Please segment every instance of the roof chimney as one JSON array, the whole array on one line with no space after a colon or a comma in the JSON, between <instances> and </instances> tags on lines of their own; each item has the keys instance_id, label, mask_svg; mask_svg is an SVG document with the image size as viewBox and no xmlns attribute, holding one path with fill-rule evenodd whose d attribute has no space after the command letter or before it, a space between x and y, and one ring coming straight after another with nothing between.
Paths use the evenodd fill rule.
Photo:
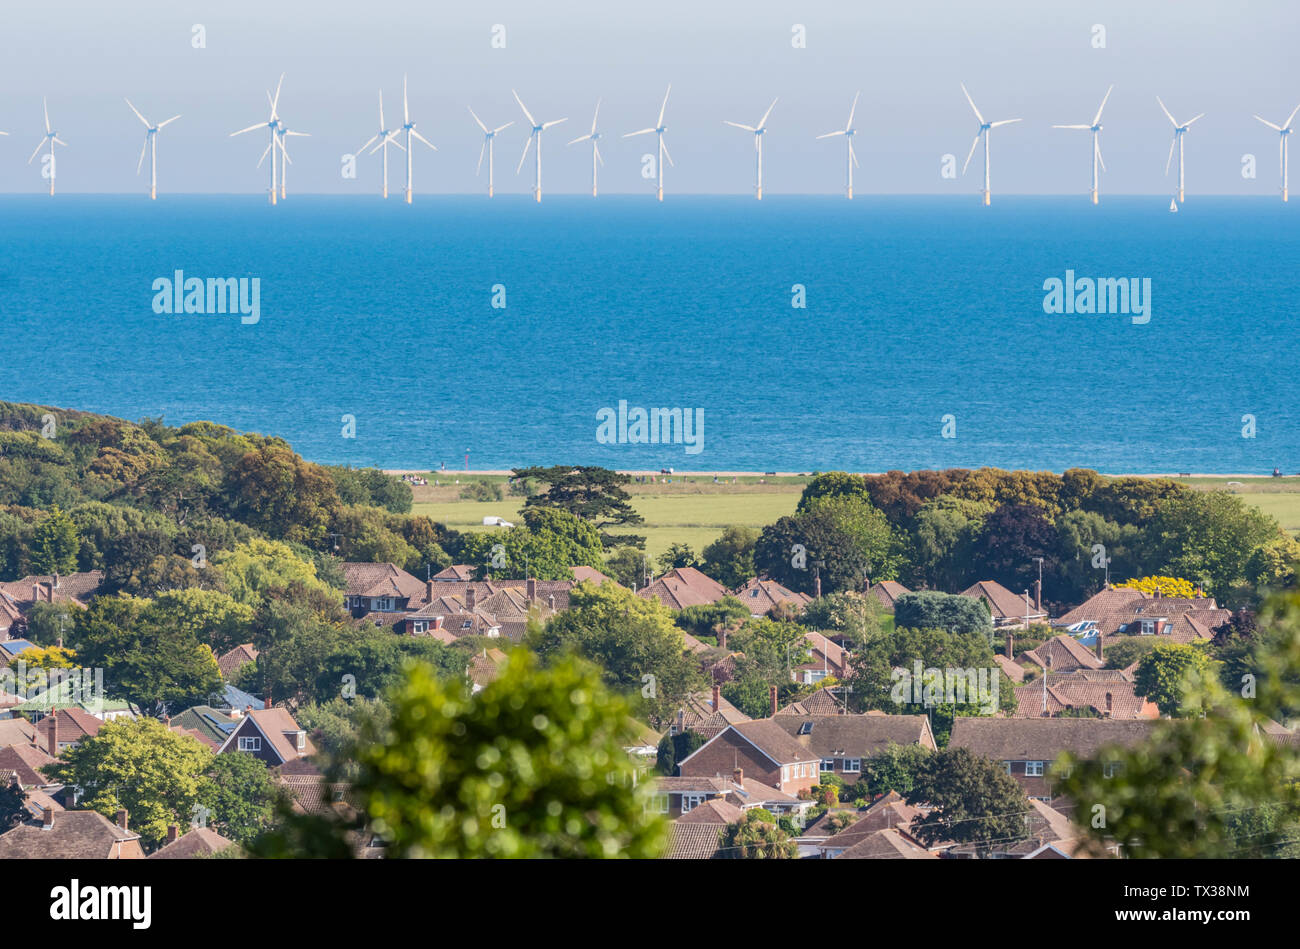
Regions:
<instances>
[{"instance_id":1,"label":"roof chimney","mask_svg":"<svg viewBox=\"0 0 1300 949\"><path fill-rule=\"evenodd\" d=\"M1041 599L1042 585L1041 580L1034 580L1034 606L1035 612L1042 613Z\"/></svg>"},{"instance_id":2,"label":"roof chimney","mask_svg":"<svg viewBox=\"0 0 1300 949\"><path fill-rule=\"evenodd\" d=\"M1014 660L1014 637L1012 632L1009 629L1006 635L1006 657L1010 660Z\"/></svg>"},{"instance_id":3,"label":"roof chimney","mask_svg":"<svg viewBox=\"0 0 1300 949\"><path fill-rule=\"evenodd\" d=\"M434 598L434 583L431 579L426 581L425 588L425 603L431 602Z\"/></svg>"},{"instance_id":4,"label":"roof chimney","mask_svg":"<svg viewBox=\"0 0 1300 949\"><path fill-rule=\"evenodd\" d=\"M32 598L33 602L40 602L42 598L41 593L41 585L38 583L33 583L32 588Z\"/></svg>"},{"instance_id":5,"label":"roof chimney","mask_svg":"<svg viewBox=\"0 0 1300 949\"><path fill-rule=\"evenodd\" d=\"M270 688L268 686L263 701L265 710L273 707L273 696Z\"/></svg>"},{"instance_id":6,"label":"roof chimney","mask_svg":"<svg viewBox=\"0 0 1300 949\"><path fill-rule=\"evenodd\" d=\"M537 590L536 578L527 578L525 587L527 600L531 602L536 598Z\"/></svg>"},{"instance_id":7,"label":"roof chimney","mask_svg":"<svg viewBox=\"0 0 1300 949\"><path fill-rule=\"evenodd\" d=\"M1108 691L1105 696L1105 707L1106 715L1109 716L1113 713L1113 697L1112 693Z\"/></svg>"},{"instance_id":8,"label":"roof chimney","mask_svg":"<svg viewBox=\"0 0 1300 949\"><path fill-rule=\"evenodd\" d=\"M774 717L777 713L778 707L778 691L777 686L773 685L769 688L770 702L770 715Z\"/></svg>"},{"instance_id":9,"label":"roof chimney","mask_svg":"<svg viewBox=\"0 0 1300 949\"><path fill-rule=\"evenodd\" d=\"M467 612L473 612L476 608L476 589L471 585L466 588L464 599L464 604Z\"/></svg>"},{"instance_id":10,"label":"roof chimney","mask_svg":"<svg viewBox=\"0 0 1300 949\"><path fill-rule=\"evenodd\" d=\"M51 830L53 826L54 816L54 811L52 807L46 807L43 812L42 817L42 830Z\"/></svg>"},{"instance_id":11,"label":"roof chimney","mask_svg":"<svg viewBox=\"0 0 1300 949\"><path fill-rule=\"evenodd\" d=\"M684 722L685 714L684 709L679 709L677 716L676 732L681 735L685 730Z\"/></svg>"},{"instance_id":12,"label":"roof chimney","mask_svg":"<svg viewBox=\"0 0 1300 949\"><path fill-rule=\"evenodd\" d=\"M50 716L49 741L49 754L53 757L59 757L57 719L58 713L55 709Z\"/></svg>"},{"instance_id":13,"label":"roof chimney","mask_svg":"<svg viewBox=\"0 0 1300 949\"><path fill-rule=\"evenodd\" d=\"M739 786L743 787L743 781L744 777L742 768L737 767L733 772L733 783Z\"/></svg>"},{"instance_id":14,"label":"roof chimney","mask_svg":"<svg viewBox=\"0 0 1300 949\"><path fill-rule=\"evenodd\" d=\"M168 825L167 830L166 843L169 844L173 843L177 839L178 833L178 828L176 824L173 823Z\"/></svg>"},{"instance_id":15,"label":"roof chimney","mask_svg":"<svg viewBox=\"0 0 1300 949\"><path fill-rule=\"evenodd\" d=\"M1104 662L1103 647L1103 635L1101 630L1097 630L1097 637L1095 647L1095 653L1098 659L1099 660Z\"/></svg>"},{"instance_id":16,"label":"roof chimney","mask_svg":"<svg viewBox=\"0 0 1300 949\"><path fill-rule=\"evenodd\" d=\"M52 588L55 589L59 588L60 584L60 579L59 574L56 572L52 574L53 581L52 584Z\"/></svg>"},{"instance_id":17,"label":"roof chimney","mask_svg":"<svg viewBox=\"0 0 1300 949\"><path fill-rule=\"evenodd\" d=\"M720 686L715 682L712 689L712 707L714 712L717 713L720 709Z\"/></svg>"},{"instance_id":18,"label":"roof chimney","mask_svg":"<svg viewBox=\"0 0 1300 949\"><path fill-rule=\"evenodd\" d=\"M129 813L127 809L121 808L116 813L116 824L124 831L128 830L128 823Z\"/></svg>"}]
</instances>

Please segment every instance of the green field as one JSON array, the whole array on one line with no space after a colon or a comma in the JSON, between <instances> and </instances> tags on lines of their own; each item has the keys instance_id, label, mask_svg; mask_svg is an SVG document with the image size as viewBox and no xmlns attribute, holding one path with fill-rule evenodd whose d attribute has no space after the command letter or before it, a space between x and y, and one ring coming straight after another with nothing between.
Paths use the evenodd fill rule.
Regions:
<instances>
[{"instance_id":1,"label":"green field","mask_svg":"<svg viewBox=\"0 0 1300 949\"><path fill-rule=\"evenodd\" d=\"M672 483L628 485L636 510L646 518L646 525L626 531L647 536L647 553L654 558L674 543L686 543L698 554L728 526L741 525L760 528L794 511L806 477L788 477L761 479L754 477L738 478L736 483L714 483L711 476L675 477ZM459 531L492 530L481 523L484 516L499 516L518 524L523 498L507 495L499 502L460 501L459 494L466 480L505 482L503 477L488 476L461 478L462 484L416 487L414 513L424 515ZM1180 478L1174 480L1200 490L1227 489L1272 517L1291 533L1300 533L1300 477L1272 479Z\"/></svg>"}]
</instances>

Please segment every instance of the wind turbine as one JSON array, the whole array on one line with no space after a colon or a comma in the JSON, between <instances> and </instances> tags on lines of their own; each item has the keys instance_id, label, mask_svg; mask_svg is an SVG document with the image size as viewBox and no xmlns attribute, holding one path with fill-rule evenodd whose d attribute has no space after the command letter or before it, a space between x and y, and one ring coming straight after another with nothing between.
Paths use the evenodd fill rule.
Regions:
<instances>
[{"instance_id":1,"label":"wind turbine","mask_svg":"<svg viewBox=\"0 0 1300 949\"><path fill-rule=\"evenodd\" d=\"M1091 131L1093 143L1092 156L1092 177L1091 200L1094 205L1099 204L1099 175L1098 166L1100 162L1101 171L1105 170L1104 161L1101 156L1099 141L1099 134L1103 127L1100 123L1102 112L1113 88L1113 83L1108 89L1091 124L1059 125L1054 125L1053 128L1071 129L1085 129Z\"/></svg>"},{"instance_id":2,"label":"wind turbine","mask_svg":"<svg viewBox=\"0 0 1300 949\"><path fill-rule=\"evenodd\" d=\"M363 152L379 139L379 143L370 153L383 149L383 156L382 161L383 173L382 196L385 200L388 196L388 165L387 148L390 143L405 151L402 145L395 139L393 131L386 127L383 108L382 89L379 93L379 118L380 130L358 149L359 153Z\"/></svg>"},{"instance_id":3,"label":"wind turbine","mask_svg":"<svg viewBox=\"0 0 1300 949\"><path fill-rule=\"evenodd\" d=\"M595 130L601 100L598 99L593 117L591 132L587 135L581 136L567 143L571 145L584 141L592 141L592 196L597 197L597 162L603 165L603 159L600 155L598 147L598 139L603 136Z\"/></svg>"},{"instance_id":4,"label":"wind turbine","mask_svg":"<svg viewBox=\"0 0 1300 949\"><path fill-rule=\"evenodd\" d=\"M625 138L653 132L657 135L658 145L658 155L656 164L657 180L657 196L659 201L663 201L663 163L666 157L669 164L673 164L663 137L665 131L664 118L666 107L671 88L669 83L656 126L625 134Z\"/></svg>"},{"instance_id":5,"label":"wind turbine","mask_svg":"<svg viewBox=\"0 0 1300 949\"><path fill-rule=\"evenodd\" d=\"M852 126L853 119L860 92L855 95L851 108L846 126L843 130L837 130L817 136L818 140L842 135L846 137L846 152L847 198L852 201L853 195L853 166L859 164L853 148L853 137L857 132Z\"/></svg>"},{"instance_id":6,"label":"wind turbine","mask_svg":"<svg viewBox=\"0 0 1300 949\"><path fill-rule=\"evenodd\" d=\"M406 182L405 195L406 203L411 204L413 193L413 137L423 143L431 149L437 151L436 147L415 130L415 123L410 121L407 94L407 79L404 74L403 83L403 99L404 121L402 128L406 133Z\"/></svg>"},{"instance_id":7,"label":"wind turbine","mask_svg":"<svg viewBox=\"0 0 1300 949\"><path fill-rule=\"evenodd\" d=\"M281 125L277 112L278 101L284 76L282 73L273 98L268 95L271 105L271 113L268 121L255 124L231 134L230 138L255 130L265 128L270 131L270 143L259 161L258 168L264 160L268 153L272 153L271 170L271 184L269 198L271 205L277 204L277 166L273 152L278 140L277 131Z\"/></svg>"},{"instance_id":8,"label":"wind turbine","mask_svg":"<svg viewBox=\"0 0 1300 949\"><path fill-rule=\"evenodd\" d=\"M1179 169L1178 202L1184 202L1184 154L1183 137L1192 123L1203 117L1204 113L1199 114L1181 126L1175 119L1157 95L1157 102L1174 127L1174 132L1167 161L1165 174L1168 174L1172 160L1175 143L1177 145L1180 163Z\"/></svg>"},{"instance_id":9,"label":"wind turbine","mask_svg":"<svg viewBox=\"0 0 1300 949\"><path fill-rule=\"evenodd\" d=\"M984 143L984 178L983 201L984 205L989 206L991 197L990 184L990 168L989 137L990 129L1021 121L1019 118L1003 120L991 123L986 122L976 107L965 86L961 83L961 87L979 122L980 126L963 168L963 176L982 136Z\"/></svg>"},{"instance_id":10,"label":"wind turbine","mask_svg":"<svg viewBox=\"0 0 1300 949\"><path fill-rule=\"evenodd\" d=\"M1255 117L1278 134L1278 160L1282 165L1282 200L1287 200L1287 135L1291 135L1291 122L1296 116L1296 112L1300 112L1300 105L1296 105L1282 125L1275 125L1266 118Z\"/></svg>"},{"instance_id":11,"label":"wind turbine","mask_svg":"<svg viewBox=\"0 0 1300 949\"><path fill-rule=\"evenodd\" d=\"M476 177L480 172L485 151L488 159L489 171L488 198L492 198L494 189L493 180L494 165L493 156L493 145L496 135L511 125L513 125L513 121L507 123L492 130L488 129L471 108L467 107L475 121L483 131L485 137L476 171Z\"/></svg>"},{"instance_id":12,"label":"wind turbine","mask_svg":"<svg viewBox=\"0 0 1300 949\"><path fill-rule=\"evenodd\" d=\"M146 150L152 146L151 153L151 183L150 196L151 200L156 199L156 136L159 130L180 117L179 114L168 119L156 126L152 126L149 122L134 106L129 99L125 99L126 103L146 127L147 131L137 168L137 174L140 174Z\"/></svg>"},{"instance_id":13,"label":"wind turbine","mask_svg":"<svg viewBox=\"0 0 1300 949\"><path fill-rule=\"evenodd\" d=\"M762 137L766 130L765 124L778 99L774 99L768 110L764 114L756 126L749 126L725 120L724 123L753 133L756 151L756 196L759 201L762 197Z\"/></svg>"},{"instance_id":14,"label":"wind turbine","mask_svg":"<svg viewBox=\"0 0 1300 949\"><path fill-rule=\"evenodd\" d=\"M50 160L49 176L50 188L49 192L52 197L55 192L55 168L54 145L58 144L66 147L66 143L61 140L51 128L48 113L47 101L43 97L43 107L46 132L28 161L29 166L48 141Z\"/></svg>"},{"instance_id":15,"label":"wind turbine","mask_svg":"<svg viewBox=\"0 0 1300 949\"><path fill-rule=\"evenodd\" d=\"M541 160L540 156L541 142L541 133L546 129L566 121L568 117L539 124L526 109L517 93L513 89L512 92L531 126L531 132L517 168L517 175L521 169L529 150L535 138L537 145L535 160L535 186L534 190L536 201L540 202L542 197L541 182Z\"/></svg>"}]
</instances>

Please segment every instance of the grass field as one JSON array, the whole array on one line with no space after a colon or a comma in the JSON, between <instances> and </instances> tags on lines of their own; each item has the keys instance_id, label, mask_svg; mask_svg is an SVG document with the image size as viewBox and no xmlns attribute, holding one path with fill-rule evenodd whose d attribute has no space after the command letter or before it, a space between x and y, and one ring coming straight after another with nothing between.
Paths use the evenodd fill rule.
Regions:
<instances>
[{"instance_id":1,"label":"grass field","mask_svg":"<svg viewBox=\"0 0 1300 949\"><path fill-rule=\"evenodd\" d=\"M674 476L673 481L628 485L636 509L646 520L646 525L627 530L647 536L647 553L653 558L675 543L686 543L698 554L731 524L759 528L793 512L807 477L762 478L755 476L719 479L715 484L712 475ZM460 483L434 485L430 474L430 485L415 487L414 513L424 515L459 531L492 530L482 525L484 516L498 516L519 524L523 498L506 495L502 501L478 502L458 498L468 480L505 483L505 476L460 476ZM1300 532L1300 477L1244 479L1222 478L1177 478L1179 482L1200 490L1225 489L1241 496L1243 500L1278 520L1283 528L1294 534Z\"/></svg>"}]
</instances>

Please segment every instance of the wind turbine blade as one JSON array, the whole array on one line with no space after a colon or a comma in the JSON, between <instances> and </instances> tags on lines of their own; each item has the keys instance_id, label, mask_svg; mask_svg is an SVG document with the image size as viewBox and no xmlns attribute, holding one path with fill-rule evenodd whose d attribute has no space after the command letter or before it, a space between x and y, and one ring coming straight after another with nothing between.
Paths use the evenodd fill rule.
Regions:
<instances>
[{"instance_id":1,"label":"wind turbine blade","mask_svg":"<svg viewBox=\"0 0 1300 949\"><path fill-rule=\"evenodd\" d=\"M473 111L472 107L467 107L475 121L486 135L488 131L487 128Z\"/></svg>"},{"instance_id":2,"label":"wind turbine blade","mask_svg":"<svg viewBox=\"0 0 1300 949\"><path fill-rule=\"evenodd\" d=\"M257 164L258 169L265 159L268 153L270 153L272 146L274 142L268 144Z\"/></svg>"},{"instance_id":3,"label":"wind turbine blade","mask_svg":"<svg viewBox=\"0 0 1300 949\"><path fill-rule=\"evenodd\" d=\"M724 124L739 128L747 131L753 133L757 131L754 127L733 122L724 119Z\"/></svg>"},{"instance_id":4,"label":"wind turbine blade","mask_svg":"<svg viewBox=\"0 0 1300 949\"><path fill-rule=\"evenodd\" d=\"M603 158L600 154L597 141L593 140L593 151L596 158L599 162L602 167L604 164Z\"/></svg>"},{"instance_id":5,"label":"wind turbine blade","mask_svg":"<svg viewBox=\"0 0 1300 949\"><path fill-rule=\"evenodd\" d=\"M1177 134L1175 134L1171 140L1171 143L1168 155L1165 174L1168 175L1170 169L1175 146L1177 142Z\"/></svg>"},{"instance_id":6,"label":"wind turbine blade","mask_svg":"<svg viewBox=\"0 0 1300 949\"><path fill-rule=\"evenodd\" d=\"M979 143L982 132L976 135L962 169L962 174L964 175Z\"/></svg>"},{"instance_id":7,"label":"wind turbine blade","mask_svg":"<svg viewBox=\"0 0 1300 949\"><path fill-rule=\"evenodd\" d=\"M36 148L29 159L28 164L30 164L45 145L46 140L44 137L38 144Z\"/></svg>"},{"instance_id":8,"label":"wind turbine blade","mask_svg":"<svg viewBox=\"0 0 1300 949\"><path fill-rule=\"evenodd\" d=\"M1296 109L1291 113L1283 127L1285 128L1290 126L1292 121L1300 110L1300 105L1297 105Z\"/></svg>"},{"instance_id":9,"label":"wind turbine blade","mask_svg":"<svg viewBox=\"0 0 1300 949\"><path fill-rule=\"evenodd\" d=\"M963 83L961 83L961 88L980 124L984 124L984 119L975 105L969 93Z\"/></svg>"},{"instance_id":10,"label":"wind turbine blade","mask_svg":"<svg viewBox=\"0 0 1300 949\"><path fill-rule=\"evenodd\" d=\"M234 137L254 130L266 128L266 123L262 122L230 134L230 137Z\"/></svg>"},{"instance_id":11,"label":"wind turbine blade","mask_svg":"<svg viewBox=\"0 0 1300 949\"><path fill-rule=\"evenodd\" d=\"M856 108L857 102L860 96L860 90L855 96L851 108L848 120L846 124L845 131L847 131L852 128L852 123Z\"/></svg>"},{"instance_id":12,"label":"wind turbine blade","mask_svg":"<svg viewBox=\"0 0 1300 949\"><path fill-rule=\"evenodd\" d=\"M493 130L493 134L496 134L513 125L513 120Z\"/></svg>"},{"instance_id":13,"label":"wind turbine blade","mask_svg":"<svg viewBox=\"0 0 1300 949\"><path fill-rule=\"evenodd\" d=\"M1080 124L1073 124L1071 125L1053 125L1052 128L1065 129L1090 129L1092 126Z\"/></svg>"},{"instance_id":14,"label":"wind turbine blade","mask_svg":"<svg viewBox=\"0 0 1300 949\"><path fill-rule=\"evenodd\" d=\"M411 129L411 135L416 139L423 143L431 149L436 151L437 147L435 146L422 136L419 132L414 129Z\"/></svg>"},{"instance_id":15,"label":"wind turbine blade","mask_svg":"<svg viewBox=\"0 0 1300 949\"><path fill-rule=\"evenodd\" d=\"M284 136L311 137L311 133L304 133L300 131L290 130L286 130L281 134Z\"/></svg>"},{"instance_id":16,"label":"wind turbine blade","mask_svg":"<svg viewBox=\"0 0 1300 949\"><path fill-rule=\"evenodd\" d=\"M666 142L661 142L665 157L668 161L671 167L675 167L675 164L672 159L667 147Z\"/></svg>"},{"instance_id":17,"label":"wind turbine blade","mask_svg":"<svg viewBox=\"0 0 1300 949\"><path fill-rule=\"evenodd\" d=\"M147 134L140 154L137 169L137 175L139 174L142 168L143 162L147 149L149 141L149 135Z\"/></svg>"},{"instance_id":18,"label":"wind turbine blade","mask_svg":"<svg viewBox=\"0 0 1300 949\"><path fill-rule=\"evenodd\" d=\"M381 130L386 130L386 124L384 119L383 98L382 90L379 91L379 113Z\"/></svg>"},{"instance_id":19,"label":"wind turbine blade","mask_svg":"<svg viewBox=\"0 0 1300 949\"><path fill-rule=\"evenodd\" d=\"M657 127L662 127L667 103L671 89L671 82L668 87L662 104L657 123Z\"/></svg>"},{"instance_id":20,"label":"wind turbine blade","mask_svg":"<svg viewBox=\"0 0 1300 949\"><path fill-rule=\"evenodd\" d=\"M544 130L562 123L567 121L567 117L556 120L553 120L542 124L541 128Z\"/></svg>"},{"instance_id":21,"label":"wind turbine blade","mask_svg":"<svg viewBox=\"0 0 1300 949\"><path fill-rule=\"evenodd\" d=\"M512 94L513 94L529 122L533 127L537 124L522 102L516 91L512 89Z\"/></svg>"},{"instance_id":22,"label":"wind turbine blade","mask_svg":"<svg viewBox=\"0 0 1300 949\"><path fill-rule=\"evenodd\" d=\"M394 136L391 134L385 138L385 145L390 144L402 151L407 151L400 141Z\"/></svg>"},{"instance_id":23,"label":"wind turbine blade","mask_svg":"<svg viewBox=\"0 0 1300 949\"><path fill-rule=\"evenodd\" d=\"M48 113L48 108L47 101L43 96L43 104L45 127L47 134L51 131Z\"/></svg>"},{"instance_id":24,"label":"wind turbine blade","mask_svg":"<svg viewBox=\"0 0 1300 949\"><path fill-rule=\"evenodd\" d=\"M759 129L763 129L768 118L775 105L778 100L775 97L772 103L759 122L756 128Z\"/></svg>"},{"instance_id":25,"label":"wind turbine blade","mask_svg":"<svg viewBox=\"0 0 1300 949\"><path fill-rule=\"evenodd\" d=\"M531 147L535 133L529 136L519 162L516 173L519 173Z\"/></svg>"},{"instance_id":26,"label":"wind turbine blade","mask_svg":"<svg viewBox=\"0 0 1300 949\"><path fill-rule=\"evenodd\" d=\"M594 135L596 131L597 119L601 101L600 97L598 99L593 116L592 128L591 129L591 134Z\"/></svg>"},{"instance_id":27,"label":"wind turbine blade","mask_svg":"<svg viewBox=\"0 0 1300 949\"><path fill-rule=\"evenodd\" d=\"M67 143L60 138L56 135L57 136L53 136L53 141L57 144L62 146L67 147Z\"/></svg>"},{"instance_id":28,"label":"wind turbine blade","mask_svg":"<svg viewBox=\"0 0 1300 949\"><path fill-rule=\"evenodd\" d=\"M851 140L848 145L848 149L850 157L856 167L860 167L860 164L856 156L856 153L854 149Z\"/></svg>"},{"instance_id":29,"label":"wind turbine blade","mask_svg":"<svg viewBox=\"0 0 1300 949\"><path fill-rule=\"evenodd\" d=\"M1097 125L1100 121L1102 113L1110 95L1113 90L1113 83L1108 89L1094 118L1092 125Z\"/></svg>"},{"instance_id":30,"label":"wind turbine blade","mask_svg":"<svg viewBox=\"0 0 1300 949\"><path fill-rule=\"evenodd\" d=\"M150 128L149 122L129 100L124 98L127 104L145 126L146 128Z\"/></svg>"},{"instance_id":31,"label":"wind turbine blade","mask_svg":"<svg viewBox=\"0 0 1300 949\"><path fill-rule=\"evenodd\" d=\"M626 138L655 132L656 128L648 128L624 134L622 137Z\"/></svg>"},{"instance_id":32,"label":"wind turbine blade","mask_svg":"<svg viewBox=\"0 0 1300 949\"><path fill-rule=\"evenodd\" d=\"M278 140L279 148L282 154L283 158L287 163L292 164L292 160L288 156L283 138Z\"/></svg>"},{"instance_id":33,"label":"wind turbine blade","mask_svg":"<svg viewBox=\"0 0 1300 949\"><path fill-rule=\"evenodd\" d=\"M1202 113L1191 119L1186 123L1184 127L1188 127L1200 118L1206 114Z\"/></svg>"},{"instance_id":34,"label":"wind turbine blade","mask_svg":"<svg viewBox=\"0 0 1300 949\"><path fill-rule=\"evenodd\" d=\"M158 125L157 128L160 129L164 127L182 116L179 114L166 120Z\"/></svg>"},{"instance_id":35,"label":"wind turbine blade","mask_svg":"<svg viewBox=\"0 0 1300 949\"><path fill-rule=\"evenodd\" d=\"M1254 118L1269 127L1280 132L1283 130L1283 127L1275 124L1257 115L1252 114Z\"/></svg>"},{"instance_id":36,"label":"wind turbine blade","mask_svg":"<svg viewBox=\"0 0 1300 949\"><path fill-rule=\"evenodd\" d=\"M278 108L278 101L284 76L283 72L278 82L275 95L271 102L273 115L277 114L276 111Z\"/></svg>"},{"instance_id":37,"label":"wind turbine blade","mask_svg":"<svg viewBox=\"0 0 1300 949\"><path fill-rule=\"evenodd\" d=\"M822 135L816 136L818 140L836 136L846 135L846 130L837 130Z\"/></svg>"},{"instance_id":38,"label":"wind turbine blade","mask_svg":"<svg viewBox=\"0 0 1300 949\"><path fill-rule=\"evenodd\" d=\"M404 124L409 126L409 112L407 90L407 77L404 73L403 82L403 104Z\"/></svg>"},{"instance_id":39,"label":"wind turbine blade","mask_svg":"<svg viewBox=\"0 0 1300 949\"><path fill-rule=\"evenodd\" d=\"M379 137L378 133L373 136L365 143L357 149L357 153L362 153L374 143Z\"/></svg>"},{"instance_id":40,"label":"wind turbine blade","mask_svg":"<svg viewBox=\"0 0 1300 949\"><path fill-rule=\"evenodd\" d=\"M1019 117L1014 119L1002 120L990 124L991 129L992 128L998 127L1022 121Z\"/></svg>"},{"instance_id":41,"label":"wind turbine blade","mask_svg":"<svg viewBox=\"0 0 1300 949\"><path fill-rule=\"evenodd\" d=\"M583 135L566 143L567 147L580 142L592 139L592 135Z\"/></svg>"},{"instance_id":42,"label":"wind turbine blade","mask_svg":"<svg viewBox=\"0 0 1300 949\"><path fill-rule=\"evenodd\" d=\"M479 159L476 168L476 176L480 173L483 160L487 146L487 139L485 138L482 144Z\"/></svg>"},{"instance_id":43,"label":"wind turbine blade","mask_svg":"<svg viewBox=\"0 0 1300 949\"><path fill-rule=\"evenodd\" d=\"M1156 96L1158 104L1171 123L1175 128L1179 125L1177 122L1163 103L1159 96Z\"/></svg>"},{"instance_id":44,"label":"wind turbine blade","mask_svg":"<svg viewBox=\"0 0 1300 949\"><path fill-rule=\"evenodd\" d=\"M1094 147L1096 156L1102 170L1106 172L1106 168L1100 148L1099 137L1094 139Z\"/></svg>"}]
</instances>

